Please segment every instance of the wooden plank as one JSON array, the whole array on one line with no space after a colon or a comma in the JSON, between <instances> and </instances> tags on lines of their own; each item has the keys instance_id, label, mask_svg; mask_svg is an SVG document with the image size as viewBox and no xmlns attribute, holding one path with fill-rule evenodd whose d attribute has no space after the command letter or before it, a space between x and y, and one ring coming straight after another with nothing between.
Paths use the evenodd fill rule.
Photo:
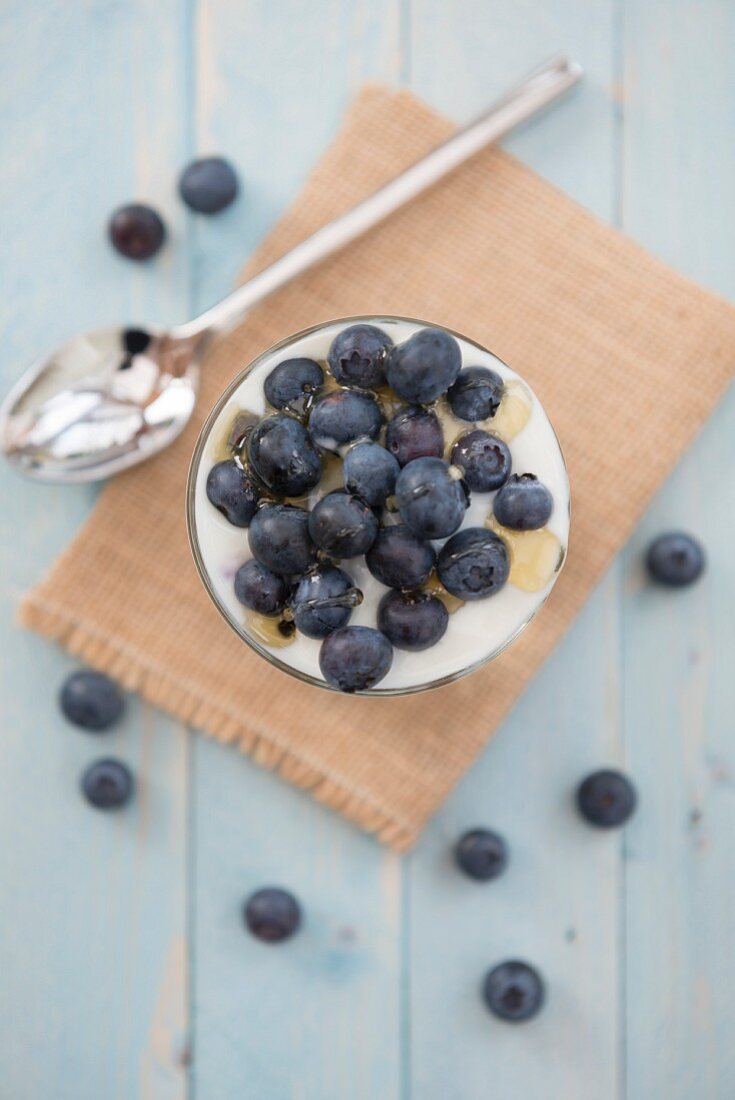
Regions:
<instances>
[{"instance_id":1,"label":"wooden plank","mask_svg":"<svg viewBox=\"0 0 735 1100\"><path fill-rule=\"evenodd\" d=\"M194 906L193 979L196 1037L193 1079L197 1100L236 1096L320 1100L395 1098L400 1089L401 897L399 860L332 814L229 749L199 739L195 748L196 833ZM350 97L365 77L392 78L400 65L398 6L391 0L365 6L334 0L308 8L294 0L275 5L257 0L235 6L223 0L202 0L197 21L197 148L231 156L243 176L243 198L220 218L195 224L197 304L204 306L225 292L247 253L292 196L333 133ZM241 905L248 892L268 883L290 887L304 903L305 927L292 942L274 948L251 939L242 926Z\"/></svg>"},{"instance_id":2,"label":"wooden plank","mask_svg":"<svg viewBox=\"0 0 735 1100\"><path fill-rule=\"evenodd\" d=\"M99 740L73 730L60 718L54 694L72 663L42 641L12 626L12 602L66 543L95 498L92 488L50 488L23 482L3 467L0 476L3 515L2 570L11 592L4 591L1 631L4 762L0 775L0 868L5 912L0 936L2 1093L17 1100L46 1096L82 1100L117 1096L182 1097L186 1002L181 946L184 931L187 739L159 716L132 703L122 728ZM48 2L4 8L0 33L5 150L0 216L4 263L1 365L3 388L46 347L79 329L112 320L173 319L185 310L186 274L180 263L180 213L170 184L184 147L180 45L182 14L177 0L119 5L97 2L72 5ZM174 233L162 258L138 269L111 253L103 228L113 206L136 197L149 198L162 208ZM89 761L102 754L119 755L134 767L140 788L135 805L116 816L95 813L78 795L78 776Z\"/></svg>"},{"instance_id":3,"label":"wooden plank","mask_svg":"<svg viewBox=\"0 0 735 1100\"><path fill-rule=\"evenodd\" d=\"M735 537L735 488L731 474L735 458L735 393L731 393L657 499L624 556L625 584L622 608L624 721L628 767L641 786L641 810L628 835L626 875L626 942L627 1098L718 1099L735 1095L735 1057L730 1037L735 1004L735 966L729 946L735 921L735 885L730 865L735 816L733 789L733 609L735 590L731 548ZM731 140L735 82L732 70L735 10L726 0L709 0L701 5L655 0L625 0L625 126L623 211L625 228L673 265L729 297L735 296L735 227L732 216L735 169ZM710 558L707 576L692 590L676 593L652 590L645 584L640 561L649 538L669 528L687 528L702 538Z\"/></svg>"},{"instance_id":4,"label":"wooden plank","mask_svg":"<svg viewBox=\"0 0 735 1100\"><path fill-rule=\"evenodd\" d=\"M620 859L617 838L594 834L577 820L570 801L576 781L589 769L618 760L621 751L617 674L617 577L614 569L555 655L434 822L411 860L409 907L411 1033L410 1094L428 1100L448 1097L544 1100L598 1097L610 1100L618 1094L619 895ZM609 2L504 6L491 12L470 2L450 5L423 0L412 6L411 83L419 93L457 118L468 117L539 60L562 47L583 62L588 76L578 93L507 143L522 158L609 221L615 213L615 108L611 95L614 49L613 7ZM550 998L543 1014L526 1027L514 1028L491 1019L480 1002L479 987L484 972L496 961L519 956L536 964L546 976ZM510 844L511 860L506 876L483 886L463 879L451 864L450 848L461 832L478 824L498 829Z\"/></svg>"}]
</instances>

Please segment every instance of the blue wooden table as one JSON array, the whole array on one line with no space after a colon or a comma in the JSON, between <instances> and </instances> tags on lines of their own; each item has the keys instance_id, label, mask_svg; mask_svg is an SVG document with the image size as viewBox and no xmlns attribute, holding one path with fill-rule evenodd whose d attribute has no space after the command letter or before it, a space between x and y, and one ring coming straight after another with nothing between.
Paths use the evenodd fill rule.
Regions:
<instances>
[{"instance_id":1,"label":"blue wooden table","mask_svg":"<svg viewBox=\"0 0 735 1100\"><path fill-rule=\"evenodd\" d=\"M0 786L0 1097L4 1100L132 1100L136 1097L259 1100L710 1100L735 1096L735 873L735 732L733 716L735 485L735 402L730 395L677 469L567 638L409 857L401 860L250 762L133 702L122 728L98 742L62 724L54 695L71 662L56 649L12 626L13 604L65 544L94 503L94 489L30 486L2 471L3 669ZM366 78L406 85L461 121L546 55L562 47L583 62L588 78L578 93L507 143L512 150L603 218L620 226L674 266L724 295L735 296L735 160L733 156L735 7L730 0L450 0L45 0L1 6L1 253L2 385L41 350L79 329L115 319L181 321L225 292L242 260L287 203L335 130L350 96ZM527 957L543 970L550 990L546 1010L526 1027L503 1026L483 1012L477 990L484 969L507 956ZM622 765L639 785L641 809L624 834L598 834L577 822L569 793L588 769ZM698 587L673 595L645 588L639 557L650 536L671 526L694 529L709 548L710 570ZM214 220L189 218L174 194L176 173L194 153L215 151L233 158L245 184L241 202ZM170 242L158 260L139 268L113 255L102 232L110 209L136 197L154 202L170 224ZM285 883L300 896L307 912L304 932L282 948L264 948L241 928L240 901L265 882ZM99 753L120 755L136 770L140 790L135 807L118 816L94 814L78 796L78 774ZM460 829L482 823L502 831L511 846L511 868L498 882L481 888L454 872L447 852Z\"/></svg>"}]
</instances>

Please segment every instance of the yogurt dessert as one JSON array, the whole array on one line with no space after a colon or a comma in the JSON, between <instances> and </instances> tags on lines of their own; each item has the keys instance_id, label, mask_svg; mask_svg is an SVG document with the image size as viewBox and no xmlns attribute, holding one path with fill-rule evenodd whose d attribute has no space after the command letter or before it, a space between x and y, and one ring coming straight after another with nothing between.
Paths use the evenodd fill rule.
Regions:
<instances>
[{"instance_id":1,"label":"yogurt dessert","mask_svg":"<svg viewBox=\"0 0 735 1100\"><path fill-rule=\"evenodd\" d=\"M559 444L547 416L529 386L496 356L460 335L418 321L393 317L336 320L298 334L262 354L232 382L205 423L192 459L187 496L189 534L197 567L215 604L241 638L278 667L310 683L340 691L375 695L412 693L448 682L494 658L531 620L549 594L565 559L569 525L569 483Z\"/></svg>"}]
</instances>

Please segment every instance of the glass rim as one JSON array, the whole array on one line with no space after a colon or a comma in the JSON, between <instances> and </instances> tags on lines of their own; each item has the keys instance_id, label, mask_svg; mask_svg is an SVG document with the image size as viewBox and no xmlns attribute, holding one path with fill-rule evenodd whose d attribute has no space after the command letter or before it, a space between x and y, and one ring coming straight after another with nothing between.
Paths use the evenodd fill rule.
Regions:
<instances>
[{"instance_id":1,"label":"glass rim","mask_svg":"<svg viewBox=\"0 0 735 1100\"><path fill-rule=\"evenodd\" d=\"M214 606L233 632L257 654L281 671L309 685L327 690L341 696L346 694L323 680L294 667L278 657L249 634L245 628L236 624L221 604L204 562L195 522L195 501L197 480L202 459L213 428L224 407L245 378L269 356L288 347L296 341L337 324L396 322L441 329L486 354L491 355L510 370L503 359L476 341L445 325L403 315L383 314L370 314L336 317L294 332L260 352L230 382L212 407L201 428L192 454L187 475L186 496L186 522L189 545L197 572ZM566 562L568 546L565 546L549 592L509 637L487 655L467 667L428 682L405 687L364 689L348 694L372 698L381 697L385 698L413 695L449 685L475 672L502 654L527 628L547 601ZM569 475L562 448L552 422L547 417L558 448L569 487ZM571 518L571 493L569 493L569 512Z\"/></svg>"}]
</instances>

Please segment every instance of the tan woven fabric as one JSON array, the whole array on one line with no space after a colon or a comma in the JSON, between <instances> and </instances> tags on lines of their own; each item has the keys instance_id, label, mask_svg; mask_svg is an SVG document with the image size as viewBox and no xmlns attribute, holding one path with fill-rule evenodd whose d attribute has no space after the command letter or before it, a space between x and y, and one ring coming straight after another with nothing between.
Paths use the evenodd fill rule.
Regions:
<instances>
[{"instance_id":1,"label":"tan woven fabric","mask_svg":"<svg viewBox=\"0 0 735 1100\"><path fill-rule=\"evenodd\" d=\"M22 603L21 619L186 722L236 746L397 849L406 849L516 701L631 531L647 502L724 391L735 363L735 309L679 277L501 151L487 151L364 239L258 308L241 329L214 348L204 370L201 400L191 428L161 457L113 480L68 551ZM403 699L346 699L296 682L270 667L238 641L207 598L190 559L184 523L184 491L188 463L201 422L228 381L261 350L295 330L329 318L353 314L407 314L446 324L488 346L527 377L545 404L562 442L572 480L573 520L569 562L546 608L520 641L489 667L450 687ZM271 260L445 137L452 126L409 95L371 87L362 93L304 190L250 264L249 272Z\"/></svg>"}]
</instances>

